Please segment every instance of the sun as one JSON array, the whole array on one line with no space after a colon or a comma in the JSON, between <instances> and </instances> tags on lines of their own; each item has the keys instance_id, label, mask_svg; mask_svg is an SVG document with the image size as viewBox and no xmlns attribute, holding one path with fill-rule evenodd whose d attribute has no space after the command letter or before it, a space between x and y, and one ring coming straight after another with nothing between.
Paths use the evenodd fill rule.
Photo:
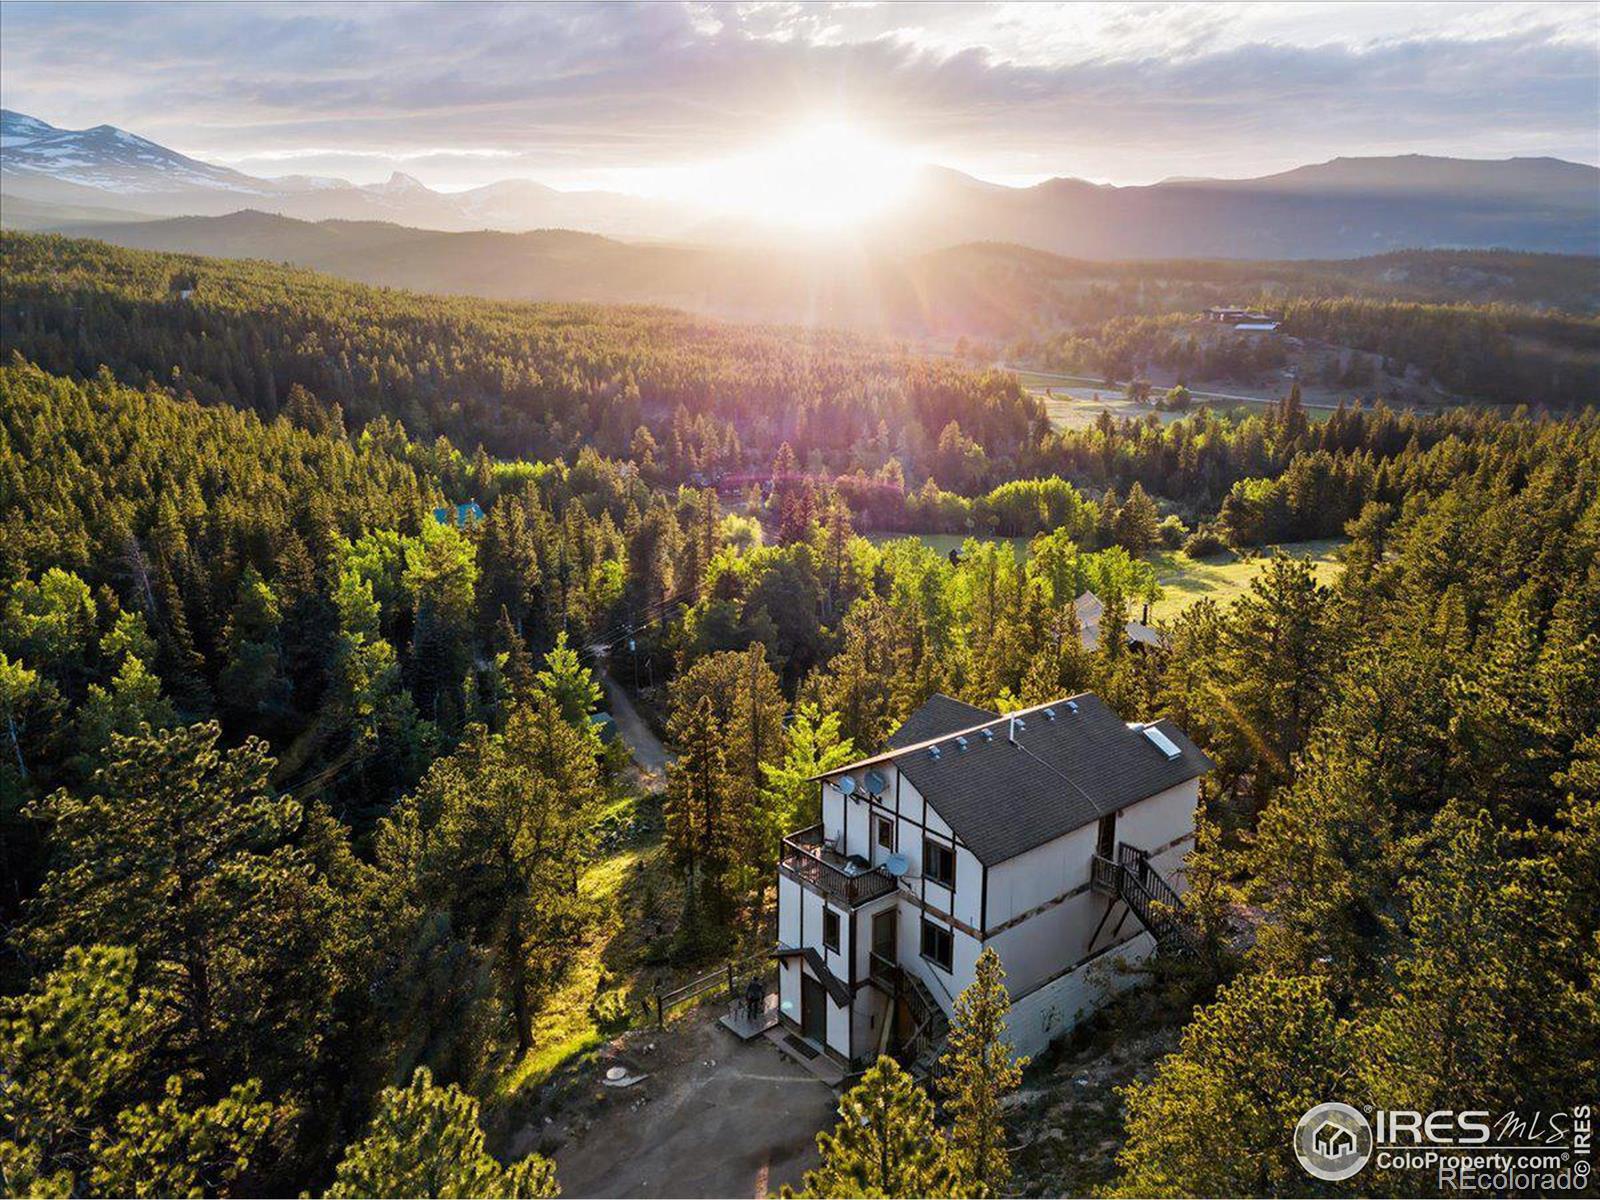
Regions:
<instances>
[{"instance_id":1,"label":"sun","mask_svg":"<svg viewBox=\"0 0 1600 1200\"><path fill-rule=\"evenodd\" d=\"M915 165L905 152L845 121L824 121L806 125L783 136L755 152L685 171L679 190L683 197L713 209L768 224L820 230L837 229L861 223L887 211L908 195Z\"/></svg>"}]
</instances>

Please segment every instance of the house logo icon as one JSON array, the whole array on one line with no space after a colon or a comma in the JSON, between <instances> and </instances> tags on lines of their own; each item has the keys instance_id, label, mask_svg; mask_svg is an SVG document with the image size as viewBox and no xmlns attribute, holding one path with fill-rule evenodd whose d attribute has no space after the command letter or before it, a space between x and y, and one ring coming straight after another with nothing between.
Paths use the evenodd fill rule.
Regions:
<instances>
[{"instance_id":1,"label":"house logo icon","mask_svg":"<svg viewBox=\"0 0 1600 1200\"><path fill-rule=\"evenodd\" d=\"M1350 1178L1362 1169L1370 1158L1373 1150L1372 1130L1365 1116L1350 1105L1330 1102L1316 1105L1305 1113L1296 1126L1293 1139L1296 1156L1306 1171L1315 1178L1327 1181L1339 1181Z\"/></svg>"}]
</instances>

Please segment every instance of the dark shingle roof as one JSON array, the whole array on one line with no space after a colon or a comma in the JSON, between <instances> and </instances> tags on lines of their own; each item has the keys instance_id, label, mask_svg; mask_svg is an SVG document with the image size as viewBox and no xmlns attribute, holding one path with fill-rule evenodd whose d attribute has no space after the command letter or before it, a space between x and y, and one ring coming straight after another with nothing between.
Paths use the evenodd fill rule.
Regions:
<instances>
[{"instance_id":1,"label":"dark shingle roof","mask_svg":"<svg viewBox=\"0 0 1600 1200\"><path fill-rule=\"evenodd\" d=\"M891 750L878 758L892 761L981 862L991 866L1053 840L1120 809L1210 771L1213 764L1180 729L1165 719L1154 724L1180 752L1171 759L1143 733L1144 726L1129 726L1097 696L1085 693L1014 714L1025 721L1014 746L1008 739L1010 717L997 718L942 696L933 715L913 714L891 740ZM958 707L980 714L974 721L954 727L949 722ZM939 737L939 757L935 758L924 743ZM951 734L965 731L967 748L960 749ZM935 730L916 738L902 736L919 729ZM993 731L988 741L976 725ZM1044 708L1054 709L1054 721L1045 716Z\"/></svg>"},{"instance_id":2,"label":"dark shingle roof","mask_svg":"<svg viewBox=\"0 0 1600 1200\"><path fill-rule=\"evenodd\" d=\"M908 717L895 733L886 741L889 748L896 749L950 734L997 718L997 714L971 705L941 693L935 693Z\"/></svg>"}]
</instances>

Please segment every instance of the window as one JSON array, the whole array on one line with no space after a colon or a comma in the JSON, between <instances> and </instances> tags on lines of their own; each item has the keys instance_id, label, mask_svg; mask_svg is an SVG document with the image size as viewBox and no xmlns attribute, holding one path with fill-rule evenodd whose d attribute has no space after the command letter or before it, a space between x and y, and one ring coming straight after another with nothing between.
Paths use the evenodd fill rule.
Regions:
<instances>
[{"instance_id":1,"label":"window","mask_svg":"<svg viewBox=\"0 0 1600 1200\"><path fill-rule=\"evenodd\" d=\"M881 816L875 816L875 839L877 846L892 854L896 848L896 824L892 818Z\"/></svg>"},{"instance_id":2,"label":"window","mask_svg":"<svg viewBox=\"0 0 1600 1200\"><path fill-rule=\"evenodd\" d=\"M953 937L951 931L924 918L921 927L921 955L947 972L952 970L953 954Z\"/></svg>"},{"instance_id":3,"label":"window","mask_svg":"<svg viewBox=\"0 0 1600 1200\"><path fill-rule=\"evenodd\" d=\"M825 949L834 952L838 952L840 948L840 918L837 913L826 908L823 915L822 938Z\"/></svg>"},{"instance_id":4,"label":"window","mask_svg":"<svg viewBox=\"0 0 1600 1200\"><path fill-rule=\"evenodd\" d=\"M929 881L953 889L955 885L955 856L953 848L928 839L924 839L923 856L923 873Z\"/></svg>"}]
</instances>

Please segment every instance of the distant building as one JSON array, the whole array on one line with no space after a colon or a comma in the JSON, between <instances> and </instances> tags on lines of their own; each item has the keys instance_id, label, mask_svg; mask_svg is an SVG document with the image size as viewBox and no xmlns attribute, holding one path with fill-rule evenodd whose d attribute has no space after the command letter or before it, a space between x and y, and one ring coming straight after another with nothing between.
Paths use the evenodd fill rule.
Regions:
<instances>
[{"instance_id":1,"label":"distant building","mask_svg":"<svg viewBox=\"0 0 1600 1200\"><path fill-rule=\"evenodd\" d=\"M1080 639L1084 649L1092 651L1100 645L1100 627L1105 605L1093 591L1086 591L1075 600L1074 605L1080 629ZM1161 643L1159 634L1144 621L1127 620L1125 627L1125 636L1129 645L1134 647L1157 646ZM1143 616L1148 619L1148 605L1144 605Z\"/></svg>"},{"instance_id":2,"label":"distant building","mask_svg":"<svg viewBox=\"0 0 1600 1200\"><path fill-rule=\"evenodd\" d=\"M451 507L441 507L433 509L435 520L441 524L452 524L463 527L484 518L484 512L475 500Z\"/></svg>"},{"instance_id":3,"label":"distant building","mask_svg":"<svg viewBox=\"0 0 1600 1200\"><path fill-rule=\"evenodd\" d=\"M1206 310L1206 321L1227 324L1248 331L1272 331L1276 329L1280 321L1276 315L1253 309L1237 307L1211 307Z\"/></svg>"},{"instance_id":4,"label":"distant building","mask_svg":"<svg viewBox=\"0 0 1600 1200\"><path fill-rule=\"evenodd\" d=\"M615 720L609 713L602 711L591 715L590 720L591 726L595 728L602 743L608 745L617 739L618 732Z\"/></svg>"}]
</instances>

